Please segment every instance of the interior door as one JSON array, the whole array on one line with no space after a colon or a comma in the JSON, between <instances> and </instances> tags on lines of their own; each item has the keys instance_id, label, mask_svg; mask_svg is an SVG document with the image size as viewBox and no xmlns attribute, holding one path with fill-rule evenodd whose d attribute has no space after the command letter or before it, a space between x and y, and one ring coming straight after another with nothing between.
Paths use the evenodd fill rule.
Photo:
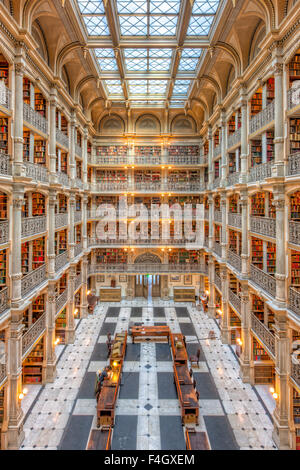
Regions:
<instances>
[{"instance_id":1,"label":"interior door","mask_svg":"<svg viewBox=\"0 0 300 470\"><path fill-rule=\"evenodd\" d=\"M143 297L143 276L140 275L136 275L135 278L135 297Z\"/></svg>"},{"instance_id":2,"label":"interior door","mask_svg":"<svg viewBox=\"0 0 300 470\"><path fill-rule=\"evenodd\" d=\"M148 278L145 274L143 277L143 295L147 300L148 296Z\"/></svg>"},{"instance_id":3,"label":"interior door","mask_svg":"<svg viewBox=\"0 0 300 470\"><path fill-rule=\"evenodd\" d=\"M160 275L153 275L152 278L152 297L160 297L161 295L161 290Z\"/></svg>"}]
</instances>

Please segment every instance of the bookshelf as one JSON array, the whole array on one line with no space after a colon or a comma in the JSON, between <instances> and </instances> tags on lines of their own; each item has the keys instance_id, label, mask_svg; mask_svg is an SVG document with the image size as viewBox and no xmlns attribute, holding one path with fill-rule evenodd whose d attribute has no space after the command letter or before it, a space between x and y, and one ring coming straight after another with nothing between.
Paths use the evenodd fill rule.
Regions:
<instances>
[{"instance_id":1,"label":"bookshelf","mask_svg":"<svg viewBox=\"0 0 300 470\"><path fill-rule=\"evenodd\" d=\"M59 285L59 294L63 293L66 290L67 286L67 277L66 273L60 278Z\"/></svg>"},{"instance_id":2,"label":"bookshelf","mask_svg":"<svg viewBox=\"0 0 300 470\"><path fill-rule=\"evenodd\" d=\"M46 211L45 198L41 193L35 192L36 193L32 193L32 216L41 216L46 214Z\"/></svg>"},{"instance_id":3,"label":"bookshelf","mask_svg":"<svg viewBox=\"0 0 300 470\"><path fill-rule=\"evenodd\" d=\"M268 214L270 218L276 218L276 208L274 204L274 199L273 194L272 192L268 192L268 200L269 204L268 209Z\"/></svg>"},{"instance_id":4,"label":"bookshelf","mask_svg":"<svg viewBox=\"0 0 300 470\"><path fill-rule=\"evenodd\" d=\"M251 237L251 242L252 264L262 270L263 268L263 241L254 237Z\"/></svg>"},{"instance_id":5,"label":"bookshelf","mask_svg":"<svg viewBox=\"0 0 300 470\"><path fill-rule=\"evenodd\" d=\"M2 54L0 54L0 80L3 80L7 88L9 85L9 66L7 62Z\"/></svg>"},{"instance_id":6,"label":"bookshelf","mask_svg":"<svg viewBox=\"0 0 300 470\"><path fill-rule=\"evenodd\" d=\"M58 199L58 203L59 213L66 213L67 211L67 197L63 194L59 194Z\"/></svg>"},{"instance_id":7,"label":"bookshelf","mask_svg":"<svg viewBox=\"0 0 300 470\"><path fill-rule=\"evenodd\" d=\"M46 238L42 237L41 238L33 240L32 244L33 246L33 250L32 269L34 270L38 268L45 263L45 239Z\"/></svg>"},{"instance_id":8,"label":"bookshelf","mask_svg":"<svg viewBox=\"0 0 300 470\"><path fill-rule=\"evenodd\" d=\"M267 325L269 330L274 331L275 317L274 313L268 308L267 309Z\"/></svg>"},{"instance_id":9,"label":"bookshelf","mask_svg":"<svg viewBox=\"0 0 300 470\"><path fill-rule=\"evenodd\" d=\"M96 172L96 181L102 183L119 182L126 183L127 181L127 176L125 171L121 170L103 170L97 169Z\"/></svg>"},{"instance_id":10,"label":"bookshelf","mask_svg":"<svg viewBox=\"0 0 300 470\"><path fill-rule=\"evenodd\" d=\"M169 148L169 153L168 151L169 156L198 156L200 153L200 149L198 145L170 145Z\"/></svg>"},{"instance_id":11,"label":"bookshelf","mask_svg":"<svg viewBox=\"0 0 300 470\"><path fill-rule=\"evenodd\" d=\"M290 121L290 136L289 140L290 144L290 154L294 153L299 152L300 148L300 118L291 118Z\"/></svg>"},{"instance_id":12,"label":"bookshelf","mask_svg":"<svg viewBox=\"0 0 300 470\"><path fill-rule=\"evenodd\" d=\"M209 143L207 139L206 142L204 144L203 148L204 156L207 157L208 157L209 151Z\"/></svg>"},{"instance_id":13,"label":"bookshelf","mask_svg":"<svg viewBox=\"0 0 300 470\"><path fill-rule=\"evenodd\" d=\"M8 118L2 117L0 117L0 153L8 154Z\"/></svg>"},{"instance_id":14,"label":"bookshelf","mask_svg":"<svg viewBox=\"0 0 300 470\"><path fill-rule=\"evenodd\" d=\"M0 289L6 287L7 282L6 278L7 270L7 255L6 250L1 250L0 253Z\"/></svg>"},{"instance_id":15,"label":"bookshelf","mask_svg":"<svg viewBox=\"0 0 300 470\"><path fill-rule=\"evenodd\" d=\"M46 164L46 141L44 140L35 140L34 143L34 163L44 165Z\"/></svg>"},{"instance_id":16,"label":"bookshelf","mask_svg":"<svg viewBox=\"0 0 300 470\"><path fill-rule=\"evenodd\" d=\"M241 321L232 308L229 305L229 311L230 331L230 341L232 345L236 345L236 339L241 337Z\"/></svg>"},{"instance_id":17,"label":"bookshelf","mask_svg":"<svg viewBox=\"0 0 300 470\"><path fill-rule=\"evenodd\" d=\"M233 230L229 230L229 246L230 250L240 255L241 253L241 242L242 244L241 237L241 233Z\"/></svg>"},{"instance_id":18,"label":"bookshelf","mask_svg":"<svg viewBox=\"0 0 300 470\"><path fill-rule=\"evenodd\" d=\"M221 160L220 159L214 162L214 179L215 179L219 178L220 174L220 162Z\"/></svg>"},{"instance_id":19,"label":"bookshelf","mask_svg":"<svg viewBox=\"0 0 300 470\"><path fill-rule=\"evenodd\" d=\"M197 250L191 250L179 249L177 250L172 250L169 254L169 263L172 264L184 264L188 263L189 264L198 263L199 261L199 251Z\"/></svg>"},{"instance_id":20,"label":"bookshelf","mask_svg":"<svg viewBox=\"0 0 300 470\"><path fill-rule=\"evenodd\" d=\"M96 257L96 261L97 263L106 264L119 264L123 263L126 264L127 262L127 254L128 253L123 250L119 249L97 249L95 252Z\"/></svg>"},{"instance_id":21,"label":"bookshelf","mask_svg":"<svg viewBox=\"0 0 300 470\"><path fill-rule=\"evenodd\" d=\"M272 77L268 79L266 83L267 93L267 104L271 103L274 99L275 95L275 81L273 77Z\"/></svg>"},{"instance_id":22,"label":"bookshelf","mask_svg":"<svg viewBox=\"0 0 300 470\"><path fill-rule=\"evenodd\" d=\"M65 307L58 316L55 323L55 333L56 339L59 338L60 340L60 344L65 344L65 339L66 319L66 307Z\"/></svg>"},{"instance_id":23,"label":"bookshelf","mask_svg":"<svg viewBox=\"0 0 300 470\"><path fill-rule=\"evenodd\" d=\"M261 140L251 140L251 167L256 166L254 165L261 164L262 162L262 144Z\"/></svg>"},{"instance_id":24,"label":"bookshelf","mask_svg":"<svg viewBox=\"0 0 300 470\"><path fill-rule=\"evenodd\" d=\"M29 215L29 206L28 197L28 193L25 193L24 198L24 204L22 206L22 217L28 217Z\"/></svg>"},{"instance_id":25,"label":"bookshelf","mask_svg":"<svg viewBox=\"0 0 300 470\"><path fill-rule=\"evenodd\" d=\"M268 354L256 339L257 338L253 337L253 360L256 361L269 361L271 360Z\"/></svg>"},{"instance_id":26,"label":"bookshelf","mask_svg":"<svg viewBox=\"0 0 300 470\"><path fill-rule=\"evenodd\" d=\"M92 167L88 167L87 176L88 183L89 182L91 182L92 178Z\"/></svg>"},{"instance_id":27,"label":"bookshelf","mask_svg":"<svg viewBox=\"0 0 300 470\"><path fill-rule=\"evenodd\" d=\"M289 64L289 75L290 85L292 85L293 81L296 80L300 80L300 52L299 52L295 54L293 58Z\"/></svg>"},{"instance_id":28,"label":"bookshelf","mask_svg":"<svg viewBox=\"0 0 300 470\"><path fill-rule=\"evenodd\" d=\"M300 252L295 251L291 249L291 286L294 287L299 288L300 286Z\"/></svg>"},{"instance_id":29,"label":"bookshelf","mask_svg":"<svg viewBox=\"0 0 300 470\"><path fill-rule=\"evenodd\" d=\"M8 217L8 199L6 194L2 193L0 193L0 220L6 220Z\"/></svg>"},{"instance_id":30,"label":"bookshelf","mask_svg":"<svg viewBox=\"0 0 300 470\"><path fill-rule=\"evenodd\" d=\"M262 109L262 95L261 91L257 91L253 96L250 102L250 109L251 117L256 114L260 112Z\"/></svg>"},{"instance_id":31,"label":"bookshelf","mask_svg":"<svg viewBox=\"0 0 300 470\"><path fill-rule=\"evenodd\" d=\"M220 211L218 210L220 210L220 197L221 196L217 195L214 200L214 210Z\"/></svg>"},{"instance_id":32,"label":"bookshelf","mask_svg":"<svg viewBox=\"0 0 300 470\"><path fill-rule=\"evenodd\" d=\"M61 152L61 172L68 174L68 154L65 152Z\"/></svg>"},{"instance_id":33,"label":"bookshelf","mask_svg":"<svg viewBox=\"0 0 300 470\"><path fill-rule=\"evenodd\" d=\"M29 242L26 242L21 245L21 255L22 269L22 273L24 274L28 273L29 269Z\"/></svg>"},{"instance_id":34,"label":"bookshelf","mask_svg":"<svg viewBox=\"0 0 300 470\"><path fill-rule=\"evenodd\" d=\"M29 161L30 159L30 132L25 130L23 132L23 160L25 161Z\"/></svg>"},{"instance_id":35,"label":"bookshelf","mask_svg":"<svg viewBox=\"0 0 300 470\"><path fill-rule=\"evenodd\" d=\"M290 216L291 220L298 221L300 221L300 191L296 191L298 192L293 193L290 198Z\"/></svg>"},{"instance_id":36,"label":"bookshelf","mask_svg":"<svg viewBox=\"0 0 300 470\"><path fill-rule=\"evenodd\" d=\"M33 301L32 306L32 323L35 323L41 316L45 311L45 296L43 295L41 295Z\"/></svg>"},{"instance_id":37,"label":"bookshelf","mask_svg":"<svg viewBox=\"0 0 300 470\"><path fill-rule=\"evenodd\" d=\"M161 146L135 146L134 148L134 152L136 156L146 156L157 157L161 156Z\"/></svg>"},{"instance_id":38,"label":"bookshelf","mask_svg":"<svg viewBox=\"0 0 300 470\"><path fill-rule=\"evenodd\" d=\"M55 233L55 250L56 254L60 254L66 251L67 249L67 231L66 229L62 231L60 231Z\"/></svg>"},{"instance_id":39,"label":"bookshelf","mask_svg":"<svg viewBox=\"0 0 300 470\"><path fill-rule=\"evenodd\" d=\"M257 296L253 294L252 299L252 311L259 320L263 323L264 323L264 301Z\"/></svg>"},{"instance_id":40,"label":"bookshelf","mask_svg":"<svg viewBox=\"0 0 300 470\"><path fill-rule=\"evenodd\" d=\"M234 173L236 170L236 154L234 153L229 153L228 155L229 173L230 174Z\"/></svg>"},{"instance_id":41,"label":"bookshelf","mask_svg":"<svg viewBox=\"0 0 300 470\"><path fill-rule=\"evenodd\" d=\"M44 338L41 339L24 361L22 370L23 380L23 384L33 384L42 383L43 379L43 372L44 350Z\"/></svg>"},{"instance_id":42,"label":"bookshelf","mask_svg":"<svg viewBox=\"0 0 300 470\"><path fill-rule=\"evenodd\" d=\"M96 147L96 155L99 156L126 156L128 151L128 147L126 146L121 146L114 145L110 146L100 146Z\"/></svg>"},{"instance_id":43,"label":"bookshelf","mask_svg":"<svg viewBox=\"0 0 300 470\"><path fill-rule=\"evenodd\" d=\"M46 114L47 106L46 101L42 94L43 93L37 92L35 94L35 111L36 111L41 114L44 118L46 118Z\"/></svg>"},{"instance_id":44,"label":"bookshelf","mask_svg":"<svg viewBox=\"0 0 300 470\"><path fill-rule=\"evenodd\" d=\"M220 243L221 241L221 226L216 224L214 224L214 239L216 243Z\"/></svg>"},{"instance_id":45,"label":"bookshelf","mask_svg":"<svg viewBox=\"0 0 300 470\"><path fill-rule=\"evenodd\" d=\"M269 131L266 133L267 157L267 162L273 161L274 159L274 131Z\"/></svg>"},{"instance_id":46,"label":"bookshelf","mask_svg":"<svg viewBox=\"0 0 300 470\"><path fill-rule=\"evenodd\" d=\"M24 76L23 83L23 101L29 105L30 105L31 101L31 83L29 79L25 77Z\"/></svg>"},{"instance_id":47,"label":"bookshelf","mask_svg":"<svg viewBox=\"0 0 300 470\"><path fill-rule=\"evenodd\" d=\"M142 204L146 206L148 210L151 210L151 205L153 204L160 205L161 203L161 198L158 196L137 196L135 197L134 198L134 204ZM117 201L115 201L114 204L115 206L117 203Z\"/></svg>"},{"instance_id":48,"label":"bookshelf","mask_svg":"<svg viewBox=\"0 0 300 470\"><path fill-rule=\"evenodd\" d=\"M295 425L300 425L300 395L296 389L292 388L292 410L293 420ZM300 449L300 440L298 440L298 443Z\"/></svg>"},{"instance_id":49,"label":"bookshelf","mask_svg":"<svg viewBox=\"0 0 300 470\"><path fill-rule=\"evenodd\" d=\"M75 209L76 211L80 211L81 209L81 198L78 196L76 196Z\"/></svg>"},{"instance_id":50,"label":"bookshelf","mask_svg":"<svg viewBox=\"0 0 300 470\"><path fill-rule=\"evenodd\" d=\"M75 231L75 237L76 243L80 243L81 241L81 226L79 223L77 226L76 224Z\"/></svg>"},{"instance_id":51,"label":"bookshelf","mask_svg":"<svg viewBox=\"0 0 300 470\"><path fill-rule=\"evenodd\" d=\"M270 364L263 364L263 361L262 364L256 364L254 368L254 383L258 385L269 384L273 384L274 386L275 380L275 369L274 365Z\"/></svg>"},{"instance_id":52,"label":"bookshelf","mask_svg":"<svg viewBox=\"0 0 300 470\"><path fill-rule=\"evenodd\" d=\"M134 176L135 183L159 183L161 180L161 175L160 171L152 170L137 170L139 171L135 171Z\"/></svg>"},{"instance_id":53,"label":"bookshelf","mask_svg":"<svg viewBox=\"0 0 300 470\"><path fill-rule=\"evenodd\" d=\"M269 242L267 242L267 273L270 274L275 275L276 269L276 244Z\"/></svg>"},{"instance_id":54,"label":"bookshelf","mask_svg":"<svg viewBox=\"0 0 300 470\"><path fill-rule=\"evenodd\" d=\"M251 215L253 216L264 217L265 215L265 193L259 192L257 193L251 197Z\"/></svg>"},{"instance_id":55,"label":"bookshelf","mask_svg":"<svg viewBox=\"0 0 300 470\"><path fill-rule=\"evenodd\" d=\"M213 140L214 138L214 147L217 147L220 143L220 133L218 128L214 135Z\"/></svg>"},{"instance_id":56,"label":"bookshelf","mask_svg":"<svg viewBox=\"0 0 300 470\"><path fill-rule=\"evenodd\" d=\"M76 160L76 177L79 179L83 178L82 177L82 165L80 161Z\"/></svg>"},{"instance_id":57,"label":"bookshelf","mask_svg":"<svg viewBox=\"0 0 300 470\"><path fill-rule=\"evenodd\" d=\"M79 319L80 317L81 298L81 291L79 288L79 291L77 291L74 297L74 301L75 311L77 310L78 311L74 314L74 318L75 318Z\"/></svg>"},{"instance_id":58,"label":"bookshelf","mask_svg":"<svg viewBox=\"0 0 300 470\"><path fill-rule=\"evenodd\" d=\"M233 194L229 199L229 212L232 213L238 213L238 202L239 198L238 194Z\"/></svg>"},{"instance_id":59,"label":"bookshelf","mask_svg":"<svg viewBox=\"0 0 300 470\"><path fill-rule=\"evenodd\" d=\"M3 387L0 391L0 451L1 449L1 433L3 425L4 419L4 409L5 391L6 387Z\"/></svg>"},{"instance_id":60,"label":"bookshelf","mask_svg":"<svg viewBox=\"0 0 300 470\"><path fill-rule=\"evenodd\" d=\"M228 135L230 135L234 133L235 131L235 115L233 114L230 118L228 122Z\"/></svg>"},{"instance_id":61,"label":"bookshelf","mask_svg":"<svg viewBox=\"0 0 300 470\"><path fill-rule=\"evenodd\" d=\"M22 322L25 326L24 331L25 331L31 326L31 322L29 318L29 309L26 309L23 313L23 317Z\"/></svg>"}]
</instances>

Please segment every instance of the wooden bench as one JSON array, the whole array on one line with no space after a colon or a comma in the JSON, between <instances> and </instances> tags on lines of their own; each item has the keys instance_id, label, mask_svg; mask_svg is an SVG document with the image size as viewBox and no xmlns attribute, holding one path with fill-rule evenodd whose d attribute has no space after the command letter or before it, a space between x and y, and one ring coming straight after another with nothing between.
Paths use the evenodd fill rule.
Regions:
<instances>
[{"instance_id":1,"label":"wooden bench","mask_svg":"<svg viewBox=\"0 0 300 470\"><path fill-rule=\"evenodd\" d=\"M177 334L172 333L171 335L170 333L171 346L173 357L173 361L177 363L187 364L188 360L188 357L186 349L184 343L183 339L183 335L180 333L175 333ZM177 348L176 345L177 343L181 343L183 347L181 348Z\"/></svg>"},{"instance_id":2,"label":"wooden bench","mask_svg":"<svg viewBox=\"0 0 300 470\"><path fill-rule=\"evenodd\" d=\"M101 429L93 429L91 432L89 440L87 447L87 450L111 450L112 429L110 426L109 429L99 430Z\"/></svg>"},{"instance_id":3,"label":"wooden bench","mask_svg":"<svg viewBox=\"0 0 300 470\"><path fill-rule=\"evenodd\" d=\"M114 368L114 364L119 364L122 366L123 363L125 358L127 343L127 331L124 333L117 333L115 336L112 346L112 351L110 357L110 366ZM121 343L120 354L116 355L113 355L113 350L114 344L117 342Z\"/></svg>"},{"instance_id":4,"label":"wooden bench","mask_svg":"<svg viewBox=\"0 0 300 470\"><path fill-rule=\"evenodd\" d=\"M160 326L133 326L132 329L132 342L134 343L137 338L141 341L148 340L154 340L156 341L165 338L167 338L167 342L169 342L170 333L170 329L168 326L162 325Z\"/></svg>"},{"instance_id":5,"label":"wooden bench","mask_svg":"<svg viewBox=\"0 0 300 470\"><path fill-rule=\"evenodd\" d=\"M206 432L201 432L194 429L190 429L186 428L185 436L186 442L186 449L189 450L211 450L209 444Z\"/></svg>"}]
</instances>

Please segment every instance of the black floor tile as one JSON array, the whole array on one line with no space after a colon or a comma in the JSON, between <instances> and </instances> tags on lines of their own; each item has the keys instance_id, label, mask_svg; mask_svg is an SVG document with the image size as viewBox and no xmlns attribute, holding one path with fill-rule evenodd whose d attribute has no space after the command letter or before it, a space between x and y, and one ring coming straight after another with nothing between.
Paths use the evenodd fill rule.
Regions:
<instances>
[{"instance_id":1,"label":"black floor tile","mask_svg":"<svg viewBox=\"0 0 300 470\"><path fill-rule=\"evenodd\" d=\"M131 310L131 317L142 317L142 307L132 307Z\"/></svg>"},{"instance_id":2,"label":"black floor tile","mask_svg":"<svg viewBox=\"0 0 300 470\"><path fill-rule=\"evenodd\" d=\"M100 332L100 336L107 335L107 333L111 333L112 336L114 336L115 329L116 327L116 323L110 323L105 322L102 326Z\"/></svg>"},{"instance_id":3,"label":"black floor tile","mask_svg":"<svg viewBox=\"0 0 300 470\"><path fill-rule=\"evenodd\" d=\"M87 443L93 419L93 416L84 416L72 415L69 420L66 429L59 446L59 450L85 450Z\"/></svg>"},{"instance_id":4,"label":"black floor tile","mask_svg":"<svg viewBox=\"0 0 300 470\"><path fill-rule=\"evenodd\" d=\"M200 349L200 361L205 361L205 356L200 344L199 344L197 340L194 341L196 342L187 342L187 348L186 346L187 352L189 357L193 355L196 355L198 349Z\"/></svg>"},{"instance_id":5,"label":"black floor tile","mask_svg":"<svg viewBox=\"0 0 300 470\"><path fill-rule=\"evenodd\" d=\"M186 307L175 307L175 312L176 310L177 317L189 317L189 315L188 308Z\"/></svg>"},{"instance_id":6,"label":"black floor tile","mask_svg":"<svg viewBox=\"0 0 300 470\"><path fill-rule=\"evenodd\" d=\"M125 360L128 361L140 361L141 346L139 343L131 344L133 343L128 343L126 347L126 351Z\"/></svg>"},{"instance_id":7,"label":"black floor tile","mask_svg":"<svg viewBox=\"0 0 300 470\"><path fill-rule=\"evenodd\" d=\"M212 450L238 450L239 448L235 439L232 429L228 420L227 416L204 416L204 419Z\"/></svg>"},{"instance_id":8,"label":"black floor tile","mask_svg":"<svg viewBox=\"0 0 300 470\"><path fill-rule=\"evenodd\" d=\"M86 373L83 379L78 393L77 398L83 399L87 399L94 398L94 388L95 384L96 374L95 372L86 372ZM96 400L95 403L96 405Z\"/></svg>"},{"instance_id":9,"label":"black floor tile","mask_svg":"<svg viewBox=\"0 0 300 470\"><path fill-rule=\"evenodd\" d=\"M118 317L121 309L120 307L109 307L107 311L106 317Z\"/></svg>"},{"instance_id":10,"label":"black floor tile","mask_svg":"<svg viewBox=\"0 0 300 470\"><path fill-rule=\"evenodd\" d=\"M130 415L117 415L115 421L115 425L113 433L111 449L114 450L136 450L137 432L137 423L138 417Z\"/></svg>"},{"instance_id":11,"label":"black floor tile","mask_svg":"<svg viewBox=\"0 0 300 470\"><path fill-rule=\"evenodd\" d=\"M157 343L155 343L156 353L156 360L159 361L172 361L172 359L171 352L169 344Z\"/></svg>"},{"instance_id":12,"label":"black floor tile","mask_svg":"<svg viewBox=\"0 0 300 470\"><path fill-rule=\"evenodd\" d=\"M181 422L181 416L159 416L160 424L161 446L161 450L186 450L186 446L185 441L183 429Z\"/></svg>"},{"instance_id":13,"label":"black floor tile","mask_svg":"<svg viewBox=\"0 0 300 470\"><path fill-rule=\"evenodd\" d=\"M196 332L194 327L192 323L179 323L180 329L181 329L181 333L186 336L196 336Z\"/></svg>"},{"instance_id":14,"label":"black floor tile","mask_svg":"<svg viewBox=\"0 0 300 470\"><path fill-rule=\"evenodd\" d=\"M154 318L161 317L165 317L165 311L164 307L154 307L153 310L153 316Z\"/></svg>"},{"instance_id":15,"label":"black floor tile","mask_svg":"<svg viewBox=\"0 0 300 470\"><path fill-rule=\"evenodd\" d=\"M212 377L209 373L202 373L200 372L198 373L194 371L193 373L193 377L196 381L197 390L199 391L200 395L200 399L218 399L220 398L215 384Z\"/></svg>"},{"instance_id":16,"label":"black floor tile","mask_svg":"<svg viewBox=\"0 0 300 470\"><path fill-rule=\"evenodd\" d=\"M138 399L139 391L139 373L137 372L123 372L122 374L120 390L119 397L121 399Z\"/></svg>"},{"instance_id":17,"label":"black floor tile","mask_svg":"<svg viewBox=\"0 0 300 470\"><path fill-rule=\"evenodd\" d=\"M177 397L177 393L176 388L174 382L174 376L173 372L158 372L157 374L158 390L158 398L161 399L176 399Z\"/></svg>"},{"instance_id":18,"label":"black floor tile","mask_svg":"<svg viewBox=\"0 0 300 470\"><path fill-rule=\"evenodd\" d=\"M105 361L107 358L107 348L106 343L96 343L96 344L90 359L92 361Z\"/></svg>"}]
</instances>

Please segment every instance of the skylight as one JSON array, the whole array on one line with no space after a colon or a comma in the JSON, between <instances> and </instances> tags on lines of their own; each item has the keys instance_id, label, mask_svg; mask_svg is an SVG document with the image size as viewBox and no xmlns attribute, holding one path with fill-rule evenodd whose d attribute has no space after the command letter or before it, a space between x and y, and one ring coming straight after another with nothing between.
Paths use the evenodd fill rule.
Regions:
<instances>
[{"instance_id":1,"label":"skylight","mask_svg":"<svg viewBox=\"0 0 300 470\"><path fill-rule=\"evenodd\" d=\"M113 49L95 49L95 54L100 67L101 71L113 71L118 70L118 68Z\"/></svg>"},{"instance_id":2,"label":"skylight","mask_svg":"<svg viewBox=\"0 0 300 470\"><path fill-rule=\"evenodd\" d=\"M200 49L183 49L182 52L178 70L181 71L195 71L199 61L199 58L201 54L202 50Z\"/></svg>"},{"instance_id":3,"label":"skylight","mask_svg":"<svg viewBox=\"0 0 300 470\"><path fill-rule=\"evenodd\" d=\"M125 49L124 52L125 59L125 63L127 71L148 71L146 72L155 71L169 71L170 69L172 53L172 49Z\"/></svg>"},{"instance_id":4,"label":"skylight","mask_svg":"<svg viewBox=\"0 0 300 470\"><path fill-rule=\"evenodd\" d=\"M168 0L162 1L153 0L137 1L117 0L117 10L119 18L121 36L175 36L180 8L180 0Z\"/></svg>"},{"instance_id":5,"label":"skylight","mask_svg":"<svg viewBox=\"0 0 300 470\"><path fill-rule=\"evenodd\" d=\"M173 96L176 95L187 95L188 90L190 85L191 80L176 80L174 84L173 91Z\"/></svg>"},{"instance_id":6,"label":"skylight","mask_svg":"<svg viewBox=\"0 0 300 470\"><path fill-rule=\"evenodd\" d=\"M89 36L106 36L110 34L105 13L104 6L102 0L77 0L79 8L83 18Z\"/></svg>"},{"instance_id":7,"label":"skylight","mask_svg":"<svg viewBox=\"0 0 300 470\"><path fill-rule=\"evenodd\" d=\"M219 0L195 0L193 7L192 14L189 25L187 33L188 36L204 36L208 35L216 12L219 4Z\"/></svg>"},{"instance_id":8,"label":"skylight","mask_svg":"<svg viewBox=\"0 0 300 470\"><path fill-rule=\"evenodd\" d=\"M104 82L105 84L109 95L123 95L123 89L120 80L104 80Z\"/></svg>"},{"instance_id":9,"label":"skylight","mask_svg":"<svg viewBox=\"0 0 300 470\"><path fill-rule=\"evenodd\" d=\"M168 81L166 80L132 80L128 80L129 89L129 93L132 98L135 95L165 95Z\"/></svg>"}]
</instances>

